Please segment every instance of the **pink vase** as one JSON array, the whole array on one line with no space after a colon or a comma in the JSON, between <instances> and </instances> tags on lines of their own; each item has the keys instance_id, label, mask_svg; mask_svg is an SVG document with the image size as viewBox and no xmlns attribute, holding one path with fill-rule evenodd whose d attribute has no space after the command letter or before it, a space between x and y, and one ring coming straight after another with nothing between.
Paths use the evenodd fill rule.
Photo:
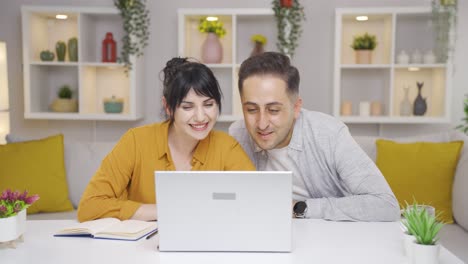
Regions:
<instances>
[{"instance_id":1,"label":"pink vase","mask_svg":"<svg viewBox=\"0 0 468 264\"><path fill-rule=\"evenodd\" d=\"M223 55L223 51L221 43L219 39L215 33L208 33L206 38L203 44L202 43L201 51L202 61L205 63L219 63L222 61Z\"/></svg>"}]
</instances>

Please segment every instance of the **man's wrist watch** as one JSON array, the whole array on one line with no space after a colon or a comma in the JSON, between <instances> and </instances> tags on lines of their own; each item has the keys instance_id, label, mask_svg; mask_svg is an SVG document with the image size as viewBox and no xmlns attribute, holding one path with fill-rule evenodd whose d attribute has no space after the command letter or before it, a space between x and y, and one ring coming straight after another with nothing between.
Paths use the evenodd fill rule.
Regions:
<instances>
[{"instance_id":1,"label":"man's wrist watch","mask_svg":"<svg viewBox=\"0 0 468 264\"><path fill-rule=\"evenodd\" d=\"M299 201L295 203L293 209L294 216L297 218L305 218L305 217L307 210L307 203L304 201Z\"/></svg>"}]
</instances>

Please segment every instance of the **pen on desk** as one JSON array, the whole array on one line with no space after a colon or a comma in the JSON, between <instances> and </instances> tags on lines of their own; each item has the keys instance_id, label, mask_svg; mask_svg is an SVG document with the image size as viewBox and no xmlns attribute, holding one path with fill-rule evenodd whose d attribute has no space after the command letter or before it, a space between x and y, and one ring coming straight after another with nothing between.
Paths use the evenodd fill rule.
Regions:
<instances>
[{"instance_id":1,"label":"pen on desk","mask_svg":"<svg viewBox=\"0 0 468 264\"><path fill-rule=\"evenodd\" d=\"M155 231L147 236L146 238L147 240L151 238L158 233L158 230Z\"/></svg>"}]
</instances>

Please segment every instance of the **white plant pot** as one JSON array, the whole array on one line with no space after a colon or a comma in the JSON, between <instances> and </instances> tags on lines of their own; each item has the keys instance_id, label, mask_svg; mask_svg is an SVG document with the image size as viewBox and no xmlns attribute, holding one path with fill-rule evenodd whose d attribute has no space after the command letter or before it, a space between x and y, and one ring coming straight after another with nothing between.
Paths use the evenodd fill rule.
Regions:
<instances>
[{"instance_id":1,"label":"white plant pot","mask_svg":"<svg viewBox=\"0 0 468 264\"><path fill-rule=\"evenodd\" d=\"M409 233L404 232L403 235L403 245L405 253L409 260L412 260L412 255L413 245L416 241L415 237L412 235L407 234Z\"/></svg>"},{"instance_id":2,"label":"white plant pot","mask_svg":"<svg viewBox=\"0 0 468 264\"><path fill-rule=\"evenodd\" d=\"M436 243L435 245L425 245L417 244L415 241L412 245L412 263L415 264L437 264L439 263L439 259L440 245Z\"/></svg>"},{"instance_id":3,"label":"white plant pot","mask_svg":"<svg viewBox=\"0 0 468 264\"><path fill-rule=\"evenodd\" d=\"M0 242L6 242L13 241L17 239L25 232L26 228L26 209L25 209L21 211L15 216L10 217L6 218L0 218Z\"/></svg>"}]
</instances>

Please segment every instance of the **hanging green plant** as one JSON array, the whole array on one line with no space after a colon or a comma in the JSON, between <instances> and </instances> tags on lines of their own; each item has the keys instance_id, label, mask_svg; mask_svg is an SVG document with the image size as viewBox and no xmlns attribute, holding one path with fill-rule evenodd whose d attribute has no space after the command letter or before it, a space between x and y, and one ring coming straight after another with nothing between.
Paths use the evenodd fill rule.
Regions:
<instances>
[{"instance_id":1,"label":"hanging green plant","mask_svg":"<svg viewBox=\"0 0 468 264\"><path fill-rule=\"evenodd\" d=\"M450 54L454 52L456 36L455 34L456 30L457 20L457 0L431 0L432 12L432 24L435 34L436 39L435 42L435 52L438 61L443 63L447 61Z\"/></svg>"},{"instance_id":2,"label":"hanging green plant","mask_svg":"<svg viewBox=\"0 0 468 264\"><path fill-rule=\"evenodd\" d=\"M123 27L125 34L122 39L122 45L120 57L118 59L119 62L124 63L127 71L132 70L132 63L131 58L132 56L139 57L143 55L144 48L148 45L150 19L149 12L146 8L146 0L114 0L114 5L119 9L121 17L123 18Z\"/></svg>"},{"instance_id":3,"label":"hanging green plant","mask_svg":"<svg viewBox=\"0 0 468 264\"><path fill-rule=\"evenodd\" d=\"M299 0L273 0L272 4L277 24L278 35L278 39L277 46L280 52L291 57L294 55L295 50L298 46L298 42L300 37L302 33L301 23L305 18L305 14L302 6L300 5Z\"/></svg>"}]
</instances>

